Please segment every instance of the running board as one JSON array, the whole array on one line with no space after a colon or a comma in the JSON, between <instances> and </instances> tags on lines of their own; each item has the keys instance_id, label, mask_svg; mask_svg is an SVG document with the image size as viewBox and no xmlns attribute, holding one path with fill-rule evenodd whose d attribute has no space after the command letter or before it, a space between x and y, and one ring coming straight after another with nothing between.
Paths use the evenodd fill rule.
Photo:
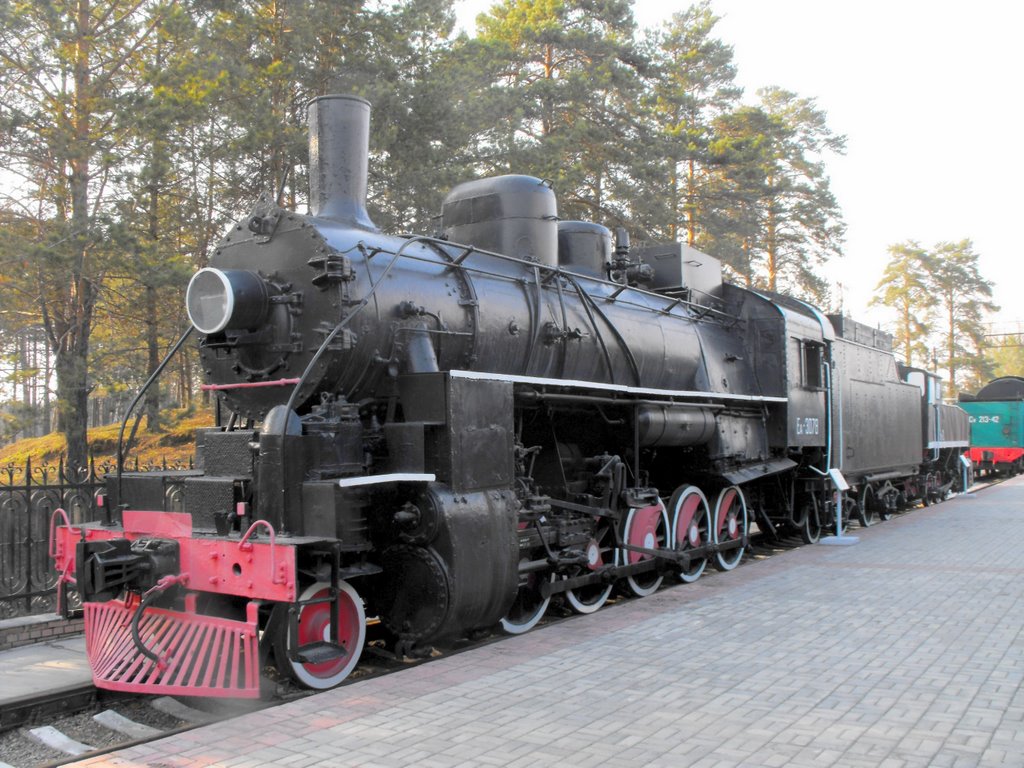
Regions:
<instances>
[{"instance_id":1,"label":"running board","mask_svg":"<svg viewBox=\"0 0 1024 768\"><path fill-rule=\"evenodd\" d=\"M144 653L133 640L131 626L138 604L128 607L120 600L99 603L84 603L86 650L95 685L99 688L148 694L248 698L256 698L260 695L259 661L255 603L249 605L249 622L148 607L138 622L140 639L149 651L158 657L158 663Z\"/></svg>"}]
</instances>

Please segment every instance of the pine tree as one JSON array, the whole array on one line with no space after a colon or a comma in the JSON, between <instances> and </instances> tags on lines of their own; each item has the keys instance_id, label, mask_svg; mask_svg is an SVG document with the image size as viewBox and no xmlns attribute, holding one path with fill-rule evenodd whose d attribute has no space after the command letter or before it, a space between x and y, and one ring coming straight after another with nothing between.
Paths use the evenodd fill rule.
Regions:
<instances>
[{"instance_id":1,"label":"pine tree","mask_svg":"<svg viewBox=\"0 0 1024 768\"><path fill-rule=\"evenodd\" d=\"M987 345L985 349L985 355L991 366L991 370L994 376L1013 376L1024 377L1024 335L1020 334L1001 336L996 343Z\"/></svg>"},{"instance_id":2,"label":"pine tree","mask_svg":"<svg viewBox=\"0 0 1024 768\"><path fill-rule=\"evenodd\" d=\"M638 137L633 106L640 101L640 73L648 66L634 39L635 25L629 4L624 0L505 0L477 19L479 35L475 44L481 68L498 90L494 128L484 137L480 149L485 173L524 172L553 181L558 194L561 217L621 221L626 217L633 185L628 175Z\"/></svg>"},{"instance_id":3,"label":"pine tree","mask_svg":"<svg viewBox=\"0 0 1024 768\"><path fill-rule=\"evenodd\" d=\"M821 303L827 303L828 288L814 268L840 253L845 227L822 160L826 152L843 153L846 138L833 133L826 123L826 115L814 101L776 87L759 90L760 104L757 108L745 107L718 120L719 138L713 146L722 165L721 184L732 202L733 212L718 223L712 240L724 240L721 250L712 249L748 282L773 290L787 290Z\"/></svg>"},{"instance_id":4,"label":"pine tree","mask_svg":"<svg viewBox=\"0 0 1024 768\"><path fill-rule=\"evenodd\" d=\"M987 381L992 375L991 367L983 352L984 336L983 320L985 313L997 311L999 307L991 301L993 284L981 275L977 254L970 239L965 239L958 242L941 242L936 245L932 254L928 280L929 292L937 302L937 317L942 329L940 363L947 371L948 398L954 398L960 384L966 384L969 377L973 383Z\"/></svg>"},{"instance_id":5,"label":"pine tree","mask_svg":"<svg viewBox=\"0 0 1024 768\"><path fill-rule=\"evenodd\" d=\"M714 164L711 148L715 135L713 120L734 108L742 90L734 82L736 71L732 61L732 48L711 35L718 20L706 0L673 15L654 38L655 56L645 98L655 140L640 160L648 160L650 168L634 197L634 217L645 224L647 229L671 240L682 240L694 247L725 201L714 185Z\"/></svg>"},{"instance_id":6,"label":"pine tree","mask_svg":"<svg viewBox=\"0 0 1024 768\"><path fill-rule=\"evenodd\" d=\"M95 312L113 253L108 238L112 203L118 192L117 167L124 159L132 135L134 90L130 74L138 51L150 38L167 7L156 0L78 0L69 4L45 2L0 5L0 102L3 110L0 119L0 163L24 179L23 199L34 202L34 219L41 225L37 239L25 254L37 286L39 313L54 350L60 424L67 441L67 465L74 475L87 467L87 422L89 387L89 352Z\"/></svg>"},{"instance_id":7,"label":"pine tree","mask_svg":"<svg viewBox=\"0 0 1024 768\"><path fill-rule=\"evenodd\" d=\"M933 301L928 289L929 274L932 270L930 255L914 240L889 246L890 259L875 289L876 294L869 303L873 306L886 306L896 311L895 334L898 349L902 350L903 357L907 365L913 366L915 357L927 365L928 350L926 340L930 329L926 321Z\"/></svg>"},{"instance_id":8,"label":"pine tree","mask_svg":"<svg viewBox=\"0 0 1024 768\"><path fill-rule=\"evenodd\" d=\"M465 39L453 40L454 19L450 2L427 2L420 0L395 8L392 14L380 20L381 29L387 29L388 43L381 47L375 66L389 74L373 77L364 95L374 104L371 125L371 158L368 208L375 223L384 230L432 233L436 227L435 217L448 190L457 183L473 177L477 159L476 138L493 125L493 113L488 108L488 84L481 81L479 69Z\"/></svg>"}]
</instances>

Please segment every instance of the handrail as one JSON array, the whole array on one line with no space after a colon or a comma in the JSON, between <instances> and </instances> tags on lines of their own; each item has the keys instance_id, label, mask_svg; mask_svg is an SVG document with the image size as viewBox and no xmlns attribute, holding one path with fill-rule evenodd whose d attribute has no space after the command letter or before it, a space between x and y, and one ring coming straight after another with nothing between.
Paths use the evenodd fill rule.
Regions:
<instances>
[{"instance_id":1,"label":"handrail","mask_svg":"<svg viewBox=\"0 0 1024 768\"><path fill-rule=\"evenodd\" d=\"M253 522L242 538L238 545L239 549L244 551L249 538L255 531L256 527L263 526L268 529L270 538L270 558L271 580L273 584L282 584L284 580L278 577L275 565L275 543L276 535L272 524L268 521L260 519ZM251 549L253 545L249 543L247 548Z\"/></svg>"},{"instance_id":2,"label":"handrail","mask_svg":"<svg viewBox=\"0 0 1024 768\"><path fill-rule=\"evenodd\" d=\"M58 507L51 514L49 530L48 554L51 559L56 559L57 555L56 548L56 536L55 538L56 527L55 523L58 515L62 516L66 527L70 529L72 526L67 512L62 508Z\"/></svg>"},{"instance_id":3,"label":"handrail","mask_svg":"<svg viewBox=\"0 0 1024 768\"><path fill-rule=\"evenodd\" d=\"M200 386L200 391L222 391L227 390L257 388L287 386L299 384L300 379L296 378L283 378L278 380L250 382L241 382L225 384L204 384Z\"/></svg>"}]
</instances>

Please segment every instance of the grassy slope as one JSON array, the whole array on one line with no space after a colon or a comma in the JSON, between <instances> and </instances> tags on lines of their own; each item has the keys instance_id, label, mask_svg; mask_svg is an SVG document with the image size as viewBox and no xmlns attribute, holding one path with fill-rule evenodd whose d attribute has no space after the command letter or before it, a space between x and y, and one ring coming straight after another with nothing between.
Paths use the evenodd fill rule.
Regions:
<instances>
[{"instance_id":1,"label":"grassy slope","mask_svg":"<svg viewBox=\"0 0 1024 768\"><path fill-rule=\"evenodd\" d=\"M146 432L146 419L142 420L137 435L136 446L128 458L133 466L136 456L141 464L187 464L194 451L194 433L199 428L213 425L213 415L208 413L190 414L186 411L164 412L164 431L156 434ZM36 467L43 464L55 465L65 450L65 441L59 432L40 437L23 439L0 449L0 467L10 465L23 466L29 457ZM111 464L115 461L118 435L120 428L120 423L90 429L88 435L89 445L97 464ZM131 427L130 423L126 431L126 439Z\"/></svg>"}]
</instances>

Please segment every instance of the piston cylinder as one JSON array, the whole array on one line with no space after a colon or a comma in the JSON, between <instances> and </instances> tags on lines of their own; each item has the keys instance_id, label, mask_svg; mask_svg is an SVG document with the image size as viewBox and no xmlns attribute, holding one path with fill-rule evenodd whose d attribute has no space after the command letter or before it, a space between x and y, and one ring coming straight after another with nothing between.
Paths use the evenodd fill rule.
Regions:
<instances>
[{"instance_id":1,"label":"piston cylinder","mask_svg":"<svg viewBox=\"0 0 1024 768\"><path fill-rule=\"evenodd\" d=\"M640 407L638 414L640 444L644 447L681 447L705 444L710 441L715 432L715 415L710 409L651 405Z\"/></svg>"}]
</instances>

